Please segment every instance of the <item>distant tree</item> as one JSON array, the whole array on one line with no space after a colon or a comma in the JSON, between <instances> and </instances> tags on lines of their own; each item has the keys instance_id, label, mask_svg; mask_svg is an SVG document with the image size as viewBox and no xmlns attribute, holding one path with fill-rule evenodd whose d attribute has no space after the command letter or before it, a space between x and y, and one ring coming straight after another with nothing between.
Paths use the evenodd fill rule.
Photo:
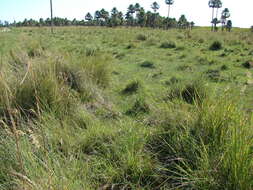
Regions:
<instances>
[{"instance_id":1,"label":"distant tree","mask_svg":"<svg viewBox=\"0 0 253 190\"><path fill-rule=\"evenodd\" d=\"M120 22L120 20L118 16L119 12L115 6L111 11L110 26L118 26Z\"/></svg>"},{"instance_id":2,"label":"distant tree","mask_svg":"<svg viewBox=\"0 0 253 190\"><path fill-rule=\"evenodd\" d=\"M178 27L182 29L186 28L188 24L188 22L185 16L186 15L181 15L178 21Z\"/></svg>"},{"instance_id":3,"label":"distant tree","mask_svg":"<svg viewBox=\"0 0 253 190\"><path fill-rule=\"evenodd\" d=\"M123 13L121 11L118 13L118 17L120 21L119 25L123 25L124 24L124 20Z\"/></svg>"},{"instance_id":4,"label":"distant tree","mask_svg":"<svg viewBox=\"0 0 253 190\"><path fill-rule=\"evenodd\" d=\"M191 30L194 26L196 24L192 21L188 24L190 24L190 28Z\"/></svg>"},{"instance_id":5,"label":"distant tree","mask_svg":"<svg viewBox=\"0 0 253 190\"><path fill-rule=\"evenodd\" d=\"M230 32L232 28L232 21L230 20L228 20L226 26L227 31L229 31Z\"/></svg>"},{"instance_id":6,"label":"distant tree","mask_svg":"<svg viewBox=\"0 0 253 190\"><path fill-rule=\"evenodd\" d=\"M88 12L85 17L85 20L89 21L93 20L93 19L92 15Z\"/></svg>"},{"instance_id":7,"label":"distant tree","mask_svg":"<svg viewBox=\"0 0 253 190\"><path fill-rule=\"evenodd\" d=\"M134 9L137 14L138 14L141 8L140 4L138 3L137 3L134 5Z\"/></svg>"},{"instance_id":8,"label":"distant tree","mask_svg":"<svg viewBox=\"0 0 253 190\"><path fill-rule=\"evenodd\" d=\"M153 8L154 13L158 12L156 11L159 10L160 6L157 2L153 2L151 5L152 10Z\"/></svg>"},{"instance_id":9,"label":"distant tree","mask_svg":"<svg viewBox=\"0 0 253 190\"><path fill-rule=\"evenodd\" d=\"M251 32L253 32L253 26L251 26L250 30L251 28Z\"/></svg>"},{"instance_id":10,"label":"distant tree","mask_svg":"<svg viewBox=\"0 0 253 190\"><path fill-rule=\"evenodd\" d=\"M101 15L100 11L96 10L98 11L95 11L94 17L95 17L97 24L98 25L100 25L100 21Z\"/></svg>"},{"instance_id":11,"label":"distant tree","mask_svg":"<svg viewBox=\"0 0 253 190\"><path fill-rule=\"evenodd\" d=\"M137 14L137 24L142 27L144 27L147 19L146 14L144 8L140 8L139 12Z\"/></svg>"},{"instance_id":12,"label":"distant tree","mask_svg":"<svg viewBox=\"0 0 253 190\"><path fill-rule=\"evenodd\" d=\"M165 29L173 28L177 27L177 22L175 18L167 18L169 17L166 18L163 20L163 24Z\"/></svg>"},{"instance_id":13,"label":"distant tree","mask_svg":"<svg viewBox=\"0 0 253 190\"><path fill-rule=\"evenodd\" d=\"M130 4L128 8L127 13L130 13L133 18L133 14L135 13L135 9L136 9L134 5L132 4Z\"/></svg>"},{"instance_id":14,"label":"distant tree","mask_svg":"<svg viewBox=\"0 0 253 190\"><path fill-rule=\"evenodd\" d=\"M214 10L216 6L216 0L209 0L208 4L211 9L212 7L212 17L211 21L212 25L211 29L213 32L214 28L213 22L214 18Z\"/></svg>"},{"instance_id":15,"label":"distant tree","mask_svg":"<svg viewBox=\"0 0 253 190\"><path fill-rule=\"evenodd\" d=\"M5 27L9 27L9 22L8 21L4 21L4 25Z\"/></svg>"},{"instance_id":16,"label":"distant tree","mask_svg":"<svg viewBox=\"0 0 253 190\"><path fill-rule=\"evenodd\" d=\"M174 0L165 0L165 2L168 6L168 19L170 16L170 11L171 5L175 4L174 3Z\"/></svg>"},{"instance_id":17,"label":"distant tree","mask_svg":"<svg viewBox=\"0 0 253 190\"><path fill-rule=\"evenodd\" d=\"M125 16L126 21L128 26L133 26L134 20L133 15L129 12L127 12Z\"/></svg>"},{"instance_id":18,"label":"distant tree","mask_svg":"<svg viewBox=\"0 0 253 190\"><path fill-rule=\"evenodd\" d=\"M218 12L221 7L222 7L222 3L221 0L215 0L216 16L217 20L218 18Z\"/></svg>"},{"instance_id":19,"label":"distant tree","mask_svg":"<svg viewBox=\"0 0 253 190\"><path fill-rule=\"evenodd\" d=\"M216 18L214 18L212 22L214 26L214 31L218 31L217 23L218 24L221 22Z\"/></svg>"},{"instance_id":20,"label":"distant tree","mask_svg":"<svg viewBox=\"0 0 253 190\"><path fill-rule=\"evenodd\" d=\"M134 24L134 14L136 9L134 5L132 4L130 4L127 10L126 16L127 24L133 26Z\"/></svg>"},{"instance_id":21,"label":"distant tree","mask_svg":"<svg viewBox=\"0 0 253 190\"><path fill-rule=\"evenodd\" d=\"M106 25L109 18L109 11L108 13L105 9L101 9L100 11L100 15L103 20L102 24L103 26Z\"/></svg>"},{"instance_id":22,"label":"distant tree","mask_svg":"<svg viewBox=\"0 0 253 190\"><path fill-rule=\"evenodd\" d=\"M45 23L43 19L44 18L40 18L39 20L39 24L40 26L44 26L45 24Z\"/></svg>"},{"instance_id":23,"label":"distant tree","mask_svg":"<svg viewBox=\"0 0 253 190\"><path fill-rule=\"evenodd\" d=\"M222 30L223 31L227 22L227 18L231 17L230 16L230 12L228 8L225 8L222 12L221 16Z\"/></svg>"}]
</instances>

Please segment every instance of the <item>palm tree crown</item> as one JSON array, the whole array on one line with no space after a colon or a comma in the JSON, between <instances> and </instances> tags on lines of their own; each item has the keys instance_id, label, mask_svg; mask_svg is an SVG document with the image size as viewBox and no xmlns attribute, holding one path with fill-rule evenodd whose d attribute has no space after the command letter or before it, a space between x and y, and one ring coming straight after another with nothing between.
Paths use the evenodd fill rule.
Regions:
<instances>
[{"instance_id":1,"label":"palm tree crown","mask_svg":"<svg viewBox=\"0 0 253 190\"><path fill-rule=\"evenodd\" d=\"M222 17L225 18L225 19L230 17L230 12L228 8L225 8L222 12Z\"/></svg>"},{"instance_id":2,"label":"palm tree crown","mask_svg":"<svg viewBox=\"0 0 253 190\"><path fill-rule=\"evenodd\" d=\"M155 3L152 3L151 7L154 11L155 12L160 8L159 4L157 2L153 2Z\"/></svg>"},{"instance_id":3,"label":"palm tree crown","mask_svg":"<svg viewBox=\"0 0 253 190\"><path fill-rule=\"evenodd\" d=\"M165 3L168 5L173 5L174 4L174 0L165 0Z\"/></svg>"}]
</instances>

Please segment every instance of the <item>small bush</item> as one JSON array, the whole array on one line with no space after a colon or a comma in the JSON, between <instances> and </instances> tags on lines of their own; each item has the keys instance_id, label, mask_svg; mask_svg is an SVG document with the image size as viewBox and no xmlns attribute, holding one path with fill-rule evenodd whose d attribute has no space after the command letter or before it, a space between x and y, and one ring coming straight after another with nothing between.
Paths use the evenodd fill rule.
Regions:
<instances>
[{"instance_id":1,"label":"small bush","mask_svg":"<svg viewBox=\"0 0 253 190\"><path fill-rule=\"evenodd\" d=\"M217 51L222 49L222 43L219 41L215 41L210 45L209 49L213 51Z\"/></svg>"},{"instance_id":2,"label":"small bush","mask_svg":"<svg viewBox=\"0 0 253 190\"><path fill-rule=\"evenodd\" d=\"M122 91L123 94L132 94L137 92L140 87L141 86L139 81L137 80L135 80L133 81L126 85L126 86Z\"/></svg>"},{"instance_id":3,"label":"small bush","mask_svg":"<svg viewBox=\"0 0 253 190\"><path fill-rule=\"evenodd\" d=\"M138 34L136 38L138 39L136 40L142 41L146 41L147 39L147 37L146 36L142 34Z\"/></svg>"},{"instance_id":4,"label":"small bush","mask_svg":"<svg viewBox=\"0 0 253 190\"><path fill-rule=\"evenodd\" d=\"M171 42L163 42L160 46L160 48L165 48L163 49L172 48L176 48L176 43L174 42L169 41Z\"/></svg>"},{"instance_id":5,"label":"small bush","mask_svg":"<svg viewBox=\"0 0 253 190\"><path fill-rule=\"evenodd\" d=\"M155 68L154 63L150 61L145 61L139 66L146 68L151 68L151 69Z\"/></svg>"}]
</instances>

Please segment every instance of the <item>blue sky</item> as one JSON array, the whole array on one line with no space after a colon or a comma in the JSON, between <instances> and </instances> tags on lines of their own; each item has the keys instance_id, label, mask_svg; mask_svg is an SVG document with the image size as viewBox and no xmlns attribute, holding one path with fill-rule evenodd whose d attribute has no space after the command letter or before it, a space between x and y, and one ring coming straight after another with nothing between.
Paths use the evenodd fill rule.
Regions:
<instances>
[{"instance_id":1,"label":"blue sky","mask_svg":"<svg viewBox=\"0 0 253 190\"><path fill-rule=\"evenodd\" d=\"M117 8L125 13L127 8L129 4L133 4L137 2L141 4L146 10L151 10L150 7L151 3L155 0L53 0L54 8L54 16L65 17L71 19L75 18L79 19L83 19L87 12L91 12L92 14L97 10L104 8L109 11L110 11L112 7L116 6ZM0 20L17 21L24 20L24 18L32 18L36 19L49 17L50 13L49 4L50 0L0 0ZM185 14L190 21L194 21L198 25L205 26L209 25L210 21L211 14L211 10L208 6L208 0L175 0L174 4L171 11L171 16L178 18L181 14ZM253 23L252 19L253 17L253 0L243 0L239 1L233 0L222 0L223 4L223 8L229 8L232 16L231 17L234 26L243 27L250 27ZM167 14L167 7L164 2L164 0L157 0L161 7L159 11L161 15L166 16Z\"/></svg>"}]
</instances>

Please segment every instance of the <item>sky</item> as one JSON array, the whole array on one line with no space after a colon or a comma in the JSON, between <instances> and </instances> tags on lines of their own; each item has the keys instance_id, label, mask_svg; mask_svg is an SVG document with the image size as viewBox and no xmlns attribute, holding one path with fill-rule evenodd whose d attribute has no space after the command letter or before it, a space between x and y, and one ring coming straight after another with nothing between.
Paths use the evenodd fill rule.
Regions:
<instances>
[{"instance_id":1,"label":"sky","mask_svg":"<svg viewBox=\"0 0 253 190\"><path fill-rule=\"evenodd\" d=\"M129 4L133 4L137 3L137 2L147 10L151 10L150 6L155 0L53 0L54 16L59 17L74 19L75 18L79 20L84 19L85 14L89 11L93 15L95 11L104 8L109 11L114 7L116 7L125 14ZM50 17L50 0L0 0L0 20L4 21L6 20L11 22L15 20L18 21L22 21L26 18L32 18L37 20L40 18L45 18ZM189 21L194 21L196 25L201 26L206 26L210 25L212 11L208 6L208 0L174 0L175 2L171 10L171 17L179 18L181 14L185 14ZM248 28L253 25L253 20L252 22L253 14L253 0L240 0L239 2L235 0L222 0L223 4L222 10L223 9L228 7L231 13L231 18L230 18L233 22L233 26L239 27ZM163 16L167 16L168 7L163 0L156 0L160 5L159 13ZM222 11L220 9L219 13Z\"/></svg>"}]
</instances>

